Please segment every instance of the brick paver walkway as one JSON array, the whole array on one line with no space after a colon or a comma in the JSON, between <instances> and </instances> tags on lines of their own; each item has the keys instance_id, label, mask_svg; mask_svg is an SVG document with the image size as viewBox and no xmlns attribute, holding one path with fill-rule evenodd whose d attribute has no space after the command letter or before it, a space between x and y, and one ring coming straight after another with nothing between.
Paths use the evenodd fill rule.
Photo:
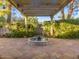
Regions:
<instances>
[{"instance_id":1,"label":"brick paver walkway","mask_svg":"<svg viewBox=\"0 0 79 59\"><path fill-rule=\"evenodd\" d=\"M2 58L3 59L79 59L79 40L65 40L55 39L49 40L48 45L46 46L31 46L27 40L26 38L0 38L0 59Z\"/></svg>"}]
</instances>

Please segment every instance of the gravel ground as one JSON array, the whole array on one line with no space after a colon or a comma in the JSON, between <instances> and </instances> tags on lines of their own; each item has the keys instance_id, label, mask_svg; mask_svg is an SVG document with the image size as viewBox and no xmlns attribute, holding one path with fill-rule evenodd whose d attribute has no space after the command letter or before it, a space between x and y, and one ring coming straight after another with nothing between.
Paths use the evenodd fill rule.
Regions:
<instances>
[{"instance_id":1,"label":"gravel ground","mask_svg":"<svg viewBox=\"0 0 79 59\"><path fill-rule=\"evenodd\" d=\"M49 39L49 40L46 46L40 46L30 45L33 44L27 41L29 38L28 39L26 38L0 38L0 59L79 59L79 40L69 40L55 39Z\"/></svg>"}]
</instances>

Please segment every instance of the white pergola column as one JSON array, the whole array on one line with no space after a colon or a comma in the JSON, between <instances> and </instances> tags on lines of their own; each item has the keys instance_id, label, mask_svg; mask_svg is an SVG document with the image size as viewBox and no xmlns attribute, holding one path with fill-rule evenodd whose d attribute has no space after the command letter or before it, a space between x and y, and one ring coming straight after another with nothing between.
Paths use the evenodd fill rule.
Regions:
<instances>
[{"instance_id":1,"label":"white pergola column","mask_svg":"<svg viewBox=\"0 0 79 59\"><path fill-rule=\"evenodd\" d=\"M23 17L25 18L25 26L27 32L27 21L28 17L27 16Z\"/></svg>"},{"instance_id":2,"label":"white pergola column","mask_svg":"<svg viewBox=\"0 0 79 59\"><path fill-rule=\"evenodd\" d=\"M53 26L53 16L50 16L51 22L51 27L50 32L51 36L54 35Z\"/></svg>"}]
</instances>

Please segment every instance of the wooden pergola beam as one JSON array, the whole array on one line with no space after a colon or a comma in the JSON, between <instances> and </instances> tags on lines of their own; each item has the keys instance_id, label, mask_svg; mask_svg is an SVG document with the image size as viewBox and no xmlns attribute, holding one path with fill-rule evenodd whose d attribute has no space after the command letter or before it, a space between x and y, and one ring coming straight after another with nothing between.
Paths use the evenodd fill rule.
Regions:
<instances>
[{"instance_id":1,"label":"wooden pergola beam","mask_svg":"<svg viewBox=\"0 0 79 59\"><path fill-rule=\"evenodd\" d=\"M51 16L55 14L60 10L66 6L70 1L71 0L7 0L12 4L20 11L25 15L28 16Z\"/></svg>"}]
</instances>

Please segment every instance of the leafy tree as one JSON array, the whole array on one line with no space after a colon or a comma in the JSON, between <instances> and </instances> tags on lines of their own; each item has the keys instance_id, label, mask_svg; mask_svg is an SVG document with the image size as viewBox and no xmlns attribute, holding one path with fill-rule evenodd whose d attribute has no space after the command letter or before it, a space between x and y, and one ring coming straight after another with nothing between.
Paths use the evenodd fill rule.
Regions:
<instances>
[{"instance_id":1,"label":"leafy tree","mask_svg":"<svg viewBox=\"0 0 79 59\"><path fill-rule=\"evenodd\" d=\"M0 15L3 16L6 14L8 15L7 20L8 23L10 23L11 19L11 9L12 5L6 0L2 1L2 0L0 2L0 6L3 7L0 11Z\"/></svg>"},{"instance_id":2,"label":"leafy tree","mask_svg":"<svg viewBox=\"0 0 79 59\"><path fill-rule=\"evenodd\" d=\"M68 11L67 19L70 19L73 13L74 12L76 12L74 10L78 8L79 8L79 0L70 0L71 2L67 5ZM65 20L65 15L64 11L65 11L63 7L61 10L62 18L62 20ZM77 10L77 12L78 12L78 11Z\"/></svg>"},{"instance_id":3,"label":"leafy tree","mask_svg":"<svg viewBox=\"0 0 79 59\"><path fill-rule=\"evenodd\" d=\"M70 19L75 9L79 7L78 4L79 6L79 0L71 0L71 1L68 7L69 7L68 14L67 18Z\"/></svg>"}]
</instances>

